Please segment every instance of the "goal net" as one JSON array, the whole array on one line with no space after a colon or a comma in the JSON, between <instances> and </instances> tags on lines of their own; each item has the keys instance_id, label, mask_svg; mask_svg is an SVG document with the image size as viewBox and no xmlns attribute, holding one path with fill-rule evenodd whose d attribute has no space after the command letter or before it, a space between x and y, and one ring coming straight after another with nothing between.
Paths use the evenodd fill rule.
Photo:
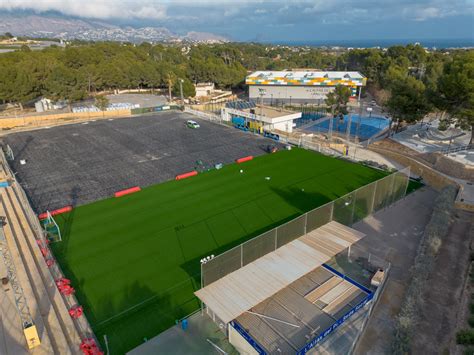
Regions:
<instances>
[{"instance_id":1,"label":"goal net","mask_svg":"<svg viewBox=\"0 0 474 355\"><path fill-rule=\"evenodd\" d=\"M7 159L8 160L13 161L15 158L13 152L13 151L9 145L7 143L7 145L3 147L4 152Z\"/></svg>"},{"instance_id":2,"label":"goal net","mask_svg":"<svg viewBox=\"0 0 474 355\"><path fill-rule=\"evenodd\" d=\"M47 211L47 216L42 222L43 228L46 234L47 239L51 242L55 242L60 241L62 240L61 235L60 229L58 225L53 217L49 211Z\"/></svg>"}]
</instances>

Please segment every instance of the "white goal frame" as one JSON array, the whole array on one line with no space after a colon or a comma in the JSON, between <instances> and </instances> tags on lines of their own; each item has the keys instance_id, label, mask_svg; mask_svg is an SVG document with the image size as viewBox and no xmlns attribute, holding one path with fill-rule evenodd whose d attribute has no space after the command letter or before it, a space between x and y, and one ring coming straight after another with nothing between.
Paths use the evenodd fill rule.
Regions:
<instances>
[{"instance_id":1,"label":"white goal frame","mask_svg":"<svg viewBox=\"0 0 474 355\"><path fill-rule=\"evenodd\" d=\"M14 154L12 149L11 149L10 145L7 144L5 148L5 155L7 159L12 161L15 160Z\"/></svg>"},{"instance_id":2,"label":"white goal frame","mask_svg":"<svg viewBox=\"0 0 474 355\"><path fill-rule=\"evenodd\" d=\"M62 241L62 238L60 229L58 225L53 217L49 211L46 211L47 215L46 219L47 223L48 224L52 223L56 227L58 234L59 239L56 241ZM48 234L48 230L47 232L46 227L45 225L44 228L47 234Z\"/></svg>"}]
</instances>

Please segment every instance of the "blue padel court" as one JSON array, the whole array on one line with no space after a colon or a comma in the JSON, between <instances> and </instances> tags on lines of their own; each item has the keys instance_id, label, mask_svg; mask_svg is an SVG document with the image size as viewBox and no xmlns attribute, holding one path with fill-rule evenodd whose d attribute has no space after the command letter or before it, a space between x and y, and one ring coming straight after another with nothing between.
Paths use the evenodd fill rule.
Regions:
<instances>
[{"instance_id":1,"label":"blue padel court","mask_svg":"<svg viewBox=\"0 0 474 355\"><path fill-rule=\"evenodd\" d=\"M353 136L357 135L360 139L365 140L386 129L390 125L390 120L386 118L377 116L367 117L360 117L356 114L353 114L350 126L350 135ZM325 119L314 120L314 125L309 126L305 125L304 129L308 131L324 133L329 132L330 120ZM336 118L332 118L332 128L334 132L338 132L344 135L347 131L349 118L347 114L343 120Z\"/></svg>"}]
</instances>

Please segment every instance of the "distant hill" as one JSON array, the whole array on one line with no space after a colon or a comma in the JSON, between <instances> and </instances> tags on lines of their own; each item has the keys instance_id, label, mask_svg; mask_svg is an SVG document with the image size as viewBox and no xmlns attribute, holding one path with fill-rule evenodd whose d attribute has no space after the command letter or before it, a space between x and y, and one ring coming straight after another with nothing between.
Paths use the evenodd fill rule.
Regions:
<instances>
[{"instance_id":1,"label":"distant hill","mask_svg":"<svg viewBox=\"0 0 474 355\"><path fill-rule=\"evenodd\" d=\"M183 36L178 35L163 27L145 27L139 28L119 26L102 21L69 17L57 14L39 14L28 12L12 12L4 11L0 13L0 33L9 32L17 36L58 38L68 40L74 39L98 41L108 40L113 41L146 42L156 42L160 41L169 42L179 42L183 41L194 42L226 42L229 40L222 36L204 32L189 32Z\"/></svg>"}]
</instances>

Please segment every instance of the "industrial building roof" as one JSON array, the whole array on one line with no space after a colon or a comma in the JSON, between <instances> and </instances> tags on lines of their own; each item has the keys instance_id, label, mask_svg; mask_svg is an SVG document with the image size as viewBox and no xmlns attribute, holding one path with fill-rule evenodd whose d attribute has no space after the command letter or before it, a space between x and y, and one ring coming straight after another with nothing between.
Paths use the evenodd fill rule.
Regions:
<instances>
[{"instance_id":1,"label":"industrial building roof","mask_svg":"<svg viewBox=\"0 0 474 355\"><path fill-rule=\"evenodd\" d=\"M365 86L366 82L366 78L361 73L353 71L257 71L247 76L246 80L246 84L251 85L292 85L315 86L333 86L337 85L356 86Z\"/></svg>"},{"instance_id":2,"label":"industrial building roof","mask_svg":"<svg viewBox=\"0 0 474 355\"><path fill-rule=\"evenodd\" d=\"M228 323L275 294L300 278L327 262L335 255L341 252L366 235L334 221L332 221L277 249L199 290L194 294L210 308L221 321Z\"/></svg>"}]
</instances>

